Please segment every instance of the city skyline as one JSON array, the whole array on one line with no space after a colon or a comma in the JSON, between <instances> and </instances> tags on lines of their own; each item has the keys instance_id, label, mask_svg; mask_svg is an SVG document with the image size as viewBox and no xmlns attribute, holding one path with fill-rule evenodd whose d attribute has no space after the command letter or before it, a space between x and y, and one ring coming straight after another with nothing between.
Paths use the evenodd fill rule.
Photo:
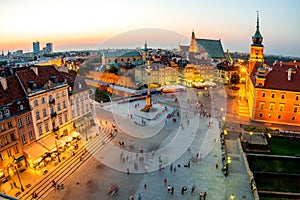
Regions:
<instances>
[{"instance_id":1,"label":"city skyline","mask_svg":"<svg viewBox=\"0 0 300 200\"><path fill-rule=\"evenodd\" d=\"M120 42L120 48L127 48L142 47L146 40L149 47L157 47L160 43L162 48L176 48L178 44L188 45L191 33L194 29L197 38L221 39L225 50L244 52L249 52L249 47L256 28L256 11L259 10L260 20L260 31L264 38L265 54L270 54L290 56L299 56L300 46L300 28L297 21L300 17L297 9L299 2L294 0L273 2L269 0L261 2L257 0L248 2L232 1L226 3L198 1L191 0L186 2L179 1L161 2L154 0L150 2L142 2L134 0L125 3L119 0L109 1L52 1L42 1L31 0L26 2L15 0L11 1L0 1L2 10L0 13L2 30L0 34L0 48L4 50L16 51L18 49L22 49L26 52L32 51L32 42L37 40L43 45L48 42L54 43L54 51L62 51L82 49L94 49L104 47L116 48L117 43L111 46L104 45L110 41L128 33L142 33L134 37L130 37L134 39ZM161 37L160 33L168 33L172 33L169 38ZM152 30L152 34L142 34L148 30Z\"/></svg>"}]
</instances>

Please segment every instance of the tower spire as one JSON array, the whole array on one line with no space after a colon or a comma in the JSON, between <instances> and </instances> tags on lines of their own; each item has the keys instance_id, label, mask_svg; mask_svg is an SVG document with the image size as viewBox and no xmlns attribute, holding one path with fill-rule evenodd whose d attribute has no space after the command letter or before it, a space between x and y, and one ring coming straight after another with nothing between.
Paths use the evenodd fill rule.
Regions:
<instances>
[{"instance_id":1,"label":"tower spire","mask_svg":"<svg viewBox=\"0 0 300 200\"><path fill-rule=\"evenodd\" d=\"M257 27L255 28L259 29L259 11L257 11Z\"/></svg>"}]
</instances>

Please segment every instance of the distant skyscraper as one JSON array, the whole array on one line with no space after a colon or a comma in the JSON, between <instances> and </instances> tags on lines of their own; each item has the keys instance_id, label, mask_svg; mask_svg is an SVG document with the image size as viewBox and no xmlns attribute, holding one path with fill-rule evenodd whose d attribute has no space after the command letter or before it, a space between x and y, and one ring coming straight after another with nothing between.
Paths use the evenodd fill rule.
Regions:
<instances>
[{"instance_id":1,"label":"distant skyscraper","mask_svg":"<svg viewBox=\"0 0 300 200\"><path fill-rule=\"evenodd\" d=\"M53 43L46 43L46 48L50 54L51 53L53 52Z\"/></svg>"},{"instance_id":2,"label":"distant skyscraper","mask_svg":"<svg viewBox=\"0 0 300 200\"><path fill-rule=\"evenodd\" d=\"M40 53L40 44L37 40L36 42L33 42L33 53L36 55Z\"/></svg>"}]
</instances>

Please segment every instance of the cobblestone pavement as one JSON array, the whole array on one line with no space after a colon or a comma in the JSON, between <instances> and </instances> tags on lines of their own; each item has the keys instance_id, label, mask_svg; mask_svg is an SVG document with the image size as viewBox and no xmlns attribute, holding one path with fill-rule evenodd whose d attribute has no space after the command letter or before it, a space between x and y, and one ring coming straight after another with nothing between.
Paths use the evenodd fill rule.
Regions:
<instances>
[{"instance_id":1,"label":"cobblestone pavement","mask_svg":"<svg viewBox=\"0 0 300 200\"><path fill-rule=\"evenodd\" d=\"M207 192L207 199L220 200L225 200L230 199L230 195L234 194L236 199L254 199L250 188L249 177L246 171L243 161L235 140L227 144L232 160L229 167L229 174L226 178L222 172L222 158L223 154L219 138L220 131L217 119L211 119L212 127L208 128L209 119L205 118L199 118L200 120L197 128L197 132L191 133L187 125L183 132L193 139L187 148L185 140L179 140L173 147L166 150L162 156L163 169L144 172L138 170L134 173L127 174L125 169L129 161L125 160L123 169L115 169L106 166L96 169L98 161L94 158L90 160L69 178L65 181L66 189L58 192L54 191L45 199L127 199L132 194L137 199L140 193L143 199L151 200L158 199L199 199L199 193ZM143 137L142 139L127 135L121 131L114 140L112 145L117 146L119 141L124 141L126 146L134 143L136 148L143 146L145 151L150 153L153 148L159 149L167 146L178 133L177 129L179 124L168 121L159 133L145 142ZM119 185L119 192L113 197L107 196L107 188L112 183ZM106 111L100 111L108 122L113 122L113 116ZM183 151L178 158L172 158L172 155L179 150ZM174 187L174 194L169 193L167 189L168 184ZM181 189L184 185L188 188L185 194L181 194ZM102 152L109 152L111 146L107 145ZM196 188L196 192L192 196L191 189L194 184ZM118 153L116 159L122 167ZM159 164L157 157L151 162ZM183 167L190 162L190 167ZM193 120L191 119L191 127L193 127ZM135 132L133 125L131 132ZM169 170L172 164L173 171ZM133 167L129 172L134 172ZM167 183L163 184L166 177ZM201 158L197 159L197 153ZM146 183L147 189L143 189ZM104 159L106 154L102 154ZM174 170L176 165L176 173ZM137 151L134 148L133 152Z\"/></svg>"}]
</instances>

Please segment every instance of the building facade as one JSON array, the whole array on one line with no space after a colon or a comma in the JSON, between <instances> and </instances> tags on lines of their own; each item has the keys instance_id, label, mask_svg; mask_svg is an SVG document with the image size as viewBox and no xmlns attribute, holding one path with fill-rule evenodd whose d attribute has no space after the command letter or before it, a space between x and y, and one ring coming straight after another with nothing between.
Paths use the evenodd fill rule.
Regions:
<instances>
[{"instance_id":1,"label":"building facade","mask_svg":"<svg viewBox=\"0 0 300 200\"><path fill-rule=\"evenodd\" d=\"M299 111L300 101L300 87L298 83L300 76L299 62L275 62L272 64L268 64L264 63L263 47L262 42L263 38L260 33L259 28L259 18L257 15L257 24L256 31L252 39L253 43L250 48L250 52L248 73L248 77L246 83L246 89L251 120L259 121L269 123L277 123L298 126L300 126L300 115Z\"/></svg>"}]
</instances>

